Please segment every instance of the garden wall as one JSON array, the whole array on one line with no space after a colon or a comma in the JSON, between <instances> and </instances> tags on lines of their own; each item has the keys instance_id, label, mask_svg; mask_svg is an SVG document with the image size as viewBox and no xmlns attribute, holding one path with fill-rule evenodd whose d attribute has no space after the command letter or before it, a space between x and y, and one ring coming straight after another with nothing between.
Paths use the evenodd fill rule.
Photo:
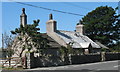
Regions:
<instances>
[{"instance_id":1,"label":"garden wall","mask_svg":"<svg viewBox=\"0 0 120 72\"><path fill-rule=\"evenodd\" d=\"M105 55L103 55L105 59L102 59L102 55L100 54L95 54L81 55L77 55L66 57L65 56L63 60L60 56L53 56L55 55L51 56L43 57L42 56L34 57L34 55L32 54L28 54L30 55L26 57L28 57L28 62L27 62L29 66L28 68L44 67L57 66L64 65L75 64L79 64L90 63L99 62L103 60L107 61L114 60L120 60L120 53L105 53Z\"/></svg>"}]
</instances>

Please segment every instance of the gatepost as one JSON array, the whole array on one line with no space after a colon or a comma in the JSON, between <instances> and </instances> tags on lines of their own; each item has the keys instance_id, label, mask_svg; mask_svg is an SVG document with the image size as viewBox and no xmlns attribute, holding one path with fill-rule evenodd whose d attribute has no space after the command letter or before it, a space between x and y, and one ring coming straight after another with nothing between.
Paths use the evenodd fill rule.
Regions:
<instances>
[{"instance_id":1,"label":"gatepost","mask_svg":"<svg viewBox=\"0 0 120 72\"><path fill-rule=\"evenodd\" d=\"M26 55L26 68L30 69L31 68L30 59L30 53L26 53L25 57Z\"/></svg>"},{"instance_id":2,"label":"gatepost","mask_svg":"<svg viewBox=\"0 0 120 72\"><path fill-rule=\"evenodd\" d=\"M105 61L105 52L101 52L101 61Z\"/></svg>"}]
</instances>

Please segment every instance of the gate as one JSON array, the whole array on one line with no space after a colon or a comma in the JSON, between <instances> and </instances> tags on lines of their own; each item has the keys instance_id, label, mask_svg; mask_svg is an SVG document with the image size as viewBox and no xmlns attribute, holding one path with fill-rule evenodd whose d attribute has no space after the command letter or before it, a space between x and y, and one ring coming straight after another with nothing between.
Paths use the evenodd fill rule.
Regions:
<instances>
[{"instance_id":1,"label":"gate","mask_svg":"<svg viewBox=\"0 0 120 72\"><path fill-rule=\"evenodd\" d=\"M0 64L2 67L3 68L9 67L14 68L20 67L24 68L28 68L27 67L26 57L11 57L9 58L4 58L0 59Z\"/></svg>"}]
</instances>

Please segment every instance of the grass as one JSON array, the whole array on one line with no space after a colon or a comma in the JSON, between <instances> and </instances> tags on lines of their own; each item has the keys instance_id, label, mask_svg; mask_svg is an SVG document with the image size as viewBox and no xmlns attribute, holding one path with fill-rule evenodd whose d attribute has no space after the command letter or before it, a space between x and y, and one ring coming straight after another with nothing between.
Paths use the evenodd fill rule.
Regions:
<instances>
[{"instance_id":1,"label":"grass","mask_svg":"<svg viewBox=\"0 0 120 72\"><path fill-rule=\"evenodd\" d=\"M23 70L23 68L21 67L17 68L9 67L0 67L2 70Z\"/></svg>"}]
</instances>

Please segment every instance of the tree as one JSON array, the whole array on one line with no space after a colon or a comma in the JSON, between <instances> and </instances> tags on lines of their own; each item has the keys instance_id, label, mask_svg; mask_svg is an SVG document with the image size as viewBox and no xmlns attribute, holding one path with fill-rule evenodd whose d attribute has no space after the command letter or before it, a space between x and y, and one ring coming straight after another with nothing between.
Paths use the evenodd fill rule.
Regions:
<instances>
[{"instance_id":1,"label":"tree","mask_svg":"<svg viewBox=\"0 0 120 72\"><path fill-rule=\"evenodd\" d=\"M119 42L115 44L111 50L113 51L120 52L120 42Z\"/></svg>"},{"instance_id":2,"label":"tree","mask_svg":"<svg viewBox=\"0 0 120 72\"><path fill-rule=\"evenodd\" d=\"M27 48L28 52L37 52L42 51L39 49L47 47L46 43L47 44L48 43L47 39L46 39L42 37L40 32L37 32L41 29L37 27L40 20L35 21L37 20L32 21L35 22L33 24L25 25L25 27L23 27L21 23L20 28L16 28L13 32L12 30L11 33L17 35L16 40L14 40L14 45L13 46L16 50L18 47L18 45L20 50L18 51L20 51L19 56L20 57L22 57L22 54ZM15 43L19 43L19 45L17 44Z\"/></svg>"},{"instance_id":3,"label":"tree","mask_svg":"<svg viewBox=\"0 0 120 72\"><path fill-rule=\"evenodd\" d=\"M14 54L14 53L11 47L12 47L14 37L13 39L12 35L7 35L5 32L3 35L3 39L4 45L7 51L7 56L10 57Z\"/></svg>"},{"instance_id":4,"label":"tree","mask_svg":"<svg viewBox=\"0 0 120 72\"><path fill-rule=\"evenodd\" d=\"M11 64L11 57L14 53L13 49L12 48L13 41L14 37L13 39L12 35L7 35L5 32L3 35L3 40L5 48L9 61L9 67Z\"/></svg>"},{"instance_id":5,"label":"tree","mask_svg":"<svg viewBox=\"0 0 120 72\"><path fill-rule=\"evenodd\" d=\"M86 35L92 39L93 40L97 40L104 44L105 45L109 46L114 44L116 41L116 43L119 42L120 36L120 24L118 22L118 17L120 17L116 14L116 10L115 10L111 7L106 6L102 6L97 8L96 9L91 12L90 12L85 16L83 17L81 22L85 25L85 31Z\"/></svg>"}]
</instances>

